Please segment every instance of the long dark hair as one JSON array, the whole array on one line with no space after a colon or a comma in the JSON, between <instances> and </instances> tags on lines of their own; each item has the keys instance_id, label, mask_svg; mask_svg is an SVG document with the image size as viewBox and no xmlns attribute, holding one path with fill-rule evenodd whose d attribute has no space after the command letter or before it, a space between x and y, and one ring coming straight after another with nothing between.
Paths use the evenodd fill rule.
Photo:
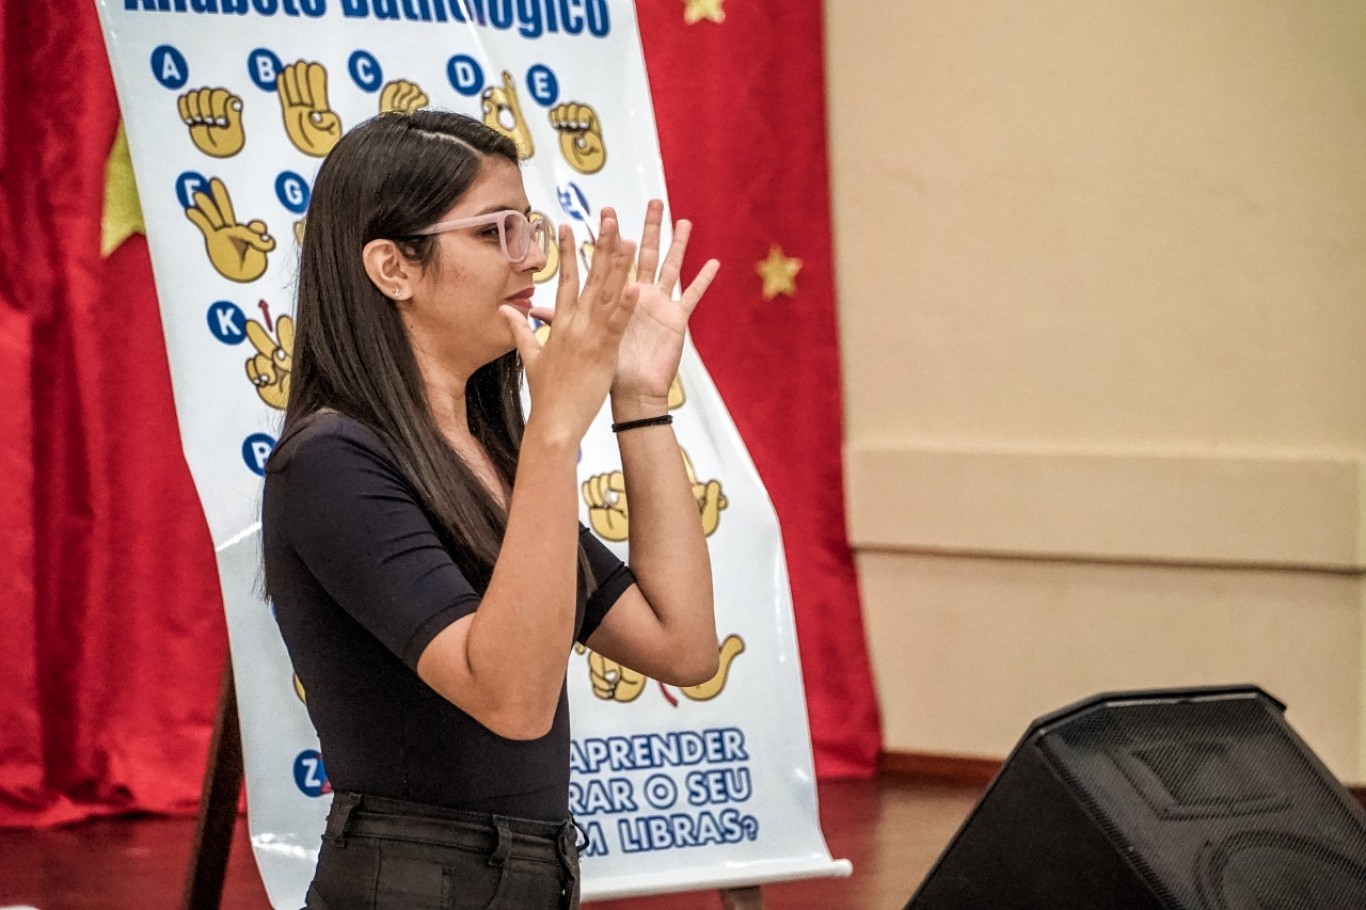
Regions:
<instances>
[{"instance_id":1,"label":"long dark hair","mask_svg":"<svg viewBox=\"0 0 1366 910\"><path fill-rule=\"evenodd\" d=\"M462 572L478 591L487 587L506 527L507 513L443 437L435 422L419 368L395 305L371 282L364 268L361 251L369 241L382 238L394 240L405 257L424 266L435 260L436 237L415 237L412 233L440 220L476 180L487 160L501 158L517 164L517 149L510 139L472 118L448 112L422 110L379 115L356 126L341 138L321 166L312 191L300 257L291 388L279 447L323 409L332 409L366 424L385 441ZM525 423L520 401L521 361L515 350L481 367L468 379L465 391L468 428L485 449L505 488L512 485ZM581 570L578 597L583 602L585 579Z\"/></svg>"}]
</instances>

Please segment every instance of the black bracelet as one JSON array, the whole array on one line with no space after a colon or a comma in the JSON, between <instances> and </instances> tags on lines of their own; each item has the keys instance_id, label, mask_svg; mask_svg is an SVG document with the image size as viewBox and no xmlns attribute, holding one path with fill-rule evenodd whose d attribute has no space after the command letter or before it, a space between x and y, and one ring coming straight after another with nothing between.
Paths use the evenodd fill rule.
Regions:
<instances>
[{"instance_id":1,"label":"black bracelet","mask_svg":"<svg viewBox=\"0 0 1366 910\"><path fill-rule=\"evenodd\" d=\"M611 426L613 433L619 433L628 430L645 427L659 425L668 425L672 423L673 419L672 415L667 414L652 417L616 423L614 422Z\"/></svg>"}]
</instances>

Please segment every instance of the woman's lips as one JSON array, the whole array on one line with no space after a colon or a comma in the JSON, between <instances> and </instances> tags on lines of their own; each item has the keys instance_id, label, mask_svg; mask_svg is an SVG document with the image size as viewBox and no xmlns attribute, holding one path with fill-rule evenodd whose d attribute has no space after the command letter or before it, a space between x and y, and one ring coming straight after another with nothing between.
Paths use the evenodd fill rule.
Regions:
<instances>
[{"instance_id":1,"label":"woman's lips","mask_svg":"<svg viewBox=\"0 0 1366 910\"><path fill-rule=\"evenodd\" d=\"M528 288L506 297L506 302L510 305L524 313L529 313L532 305L531 299L534 292L534 288Z\"/></svg>"}]
</instances>

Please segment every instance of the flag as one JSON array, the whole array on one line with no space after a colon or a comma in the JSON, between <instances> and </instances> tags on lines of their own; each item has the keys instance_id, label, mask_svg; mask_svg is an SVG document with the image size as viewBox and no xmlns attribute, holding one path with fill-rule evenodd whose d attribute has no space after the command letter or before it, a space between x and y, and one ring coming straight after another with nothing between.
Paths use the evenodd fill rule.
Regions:
<instances>
[{"instance_id":1,"label":"flag","mask_svg":"<svg viewBox=\"0 0 1366 910\"><path fill-rule=\"evenodd\" d=\"M0 650L0 826L44 825L122 811L193 811L201 788L225 645L224 622L210 538L181 452L161 327L145 240L127 218L132 176L115 159L119 114L95 7L79 3L57 17L11 3L3 12L4 48L0 168L7 203L0 218L0 343L11 378L0 411L8 491L0 508L0 557L11 591Z\"/></svg>"},{"instance_id":2,"label":"flag","mask_svg":"<svg viewBox=\"0 0 1366 910\"><path fill-rule=\"evenodd\" d=\"M690 323L696 346L746 444L777 510L787 557L818 777L867 776L875 770L881 735L854 568L845 528L842 465L842 402L833 274L823 66L822 3L809 0L778 5L737 0L671 0L637 5L673 215L697 222L689 251L690 269L712 257L723 261L722 271Z\"/></svg>"}]
</instances>

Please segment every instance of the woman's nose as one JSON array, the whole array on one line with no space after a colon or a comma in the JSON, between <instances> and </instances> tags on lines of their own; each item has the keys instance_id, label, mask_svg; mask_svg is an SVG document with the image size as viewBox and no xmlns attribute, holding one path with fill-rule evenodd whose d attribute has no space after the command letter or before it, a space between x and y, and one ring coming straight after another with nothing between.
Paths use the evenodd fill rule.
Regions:
<instances>
[{"instance_id":1,"label":"woman's nose","mask_svg":"<svg viewBox=\"0 0 1366 910\"><path fill-rule=\"evenodd\" d=\"M527 255L520 264L521 271L539 272L546 264L548 260L547 254L538 244L533 243L530 248Z\"/></svg>"}]
</instances>

